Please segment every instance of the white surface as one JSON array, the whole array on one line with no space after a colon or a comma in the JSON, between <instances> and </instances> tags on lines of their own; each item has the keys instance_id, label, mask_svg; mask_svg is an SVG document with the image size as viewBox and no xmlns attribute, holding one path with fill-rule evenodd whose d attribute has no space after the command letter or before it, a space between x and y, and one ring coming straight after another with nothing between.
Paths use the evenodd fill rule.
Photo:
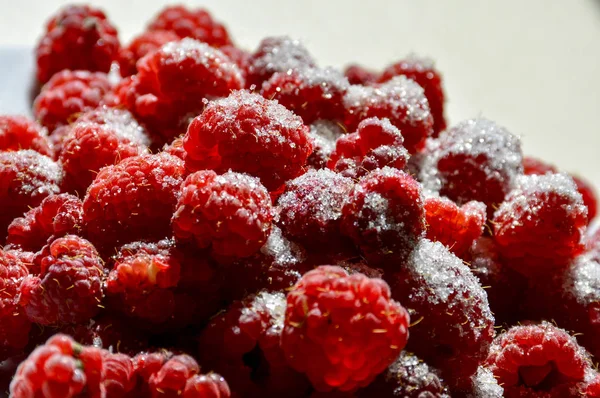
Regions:
<instances>
[{"instance_id":1,"label":"white surface","mask_svg":"<svg viewBox=\"0 0 600 398\"><path fill-rule=\"evenodd\" d=\"M580 173L600 187L600 161L596 153L600 148L600 0L497 0L493 1L383 0L308 0L282 1L270 0L237 1L216 0L186 3L205 6L218 18L226 23L235 41L252 50L263 36L286 34L303 40L322 66L341 66L351 61L379 68L411 52L433 57L443 74L448 101L447 114L451 124L476 115L483 115L504 125L511 131L522 136L525 152L551 161L566 170ZM0 46L32 46L40 33L44 20L66 1L50 0L0 0ZM152 0L108 0L91 2L104 9L120 30L123 42L142 30L147 20L167 2Z\"/></svg>"}]
</instances>

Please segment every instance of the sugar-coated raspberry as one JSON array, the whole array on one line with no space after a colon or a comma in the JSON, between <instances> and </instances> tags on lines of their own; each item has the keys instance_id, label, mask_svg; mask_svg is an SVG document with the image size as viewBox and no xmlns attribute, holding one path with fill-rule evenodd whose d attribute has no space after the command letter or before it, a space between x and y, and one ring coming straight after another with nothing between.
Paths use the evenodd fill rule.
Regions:
<instances>
[{"instance_id":1,"label":"sugar-coated raspberry","mask_svg":"<svg viewBox=\"0 0 600 398\"><path fill-rule=\"evenodd\" d=\"M425 199L424 205L427 228L426 235L427 239L443 243L452 252L459 257L466 251L467 251L474 241L482 235L485 222L486 222L486 207L483 203L474 201L468 202L459 207L449 199L441 197L431 197Z\"/></svg>"},{"instance_id":2,"label":"sugar-coated raspberry","mask_svg":"<svg viewBox=\"0 0 600 398\"><path fill-rule=\"evenodd\" d=\"M528 156L523 157L523 173L526 175L540 175L558 173L558 169L554 166L539 159Z\"/></svg>"},{"instance_id":3,"label":"sugar-coated raspberry","mask_svg":"<svg viewBox=\"0 0 600 398\"><path fill-rule=\"evenodd\" d=\"M596 376L593 381L590 382L586 387L584 396L590 398L596 398L600 397L600 376Z\"/></svg>"},{"instance_id":4,"label":"sugar-coated raspberry","mask_svg":"<svg viewBox=\"0 0 600 398\"><path fill-rule=\"evenodd\" d=\"M466 398L504 398L504 388L499 384L497 379L495 379L494 374L488 369L480 365L476 373L472 378L472 387L471 392Z\"/></svg>"},{"instance_id":5,"label":"sugar-coated raspberry","mask_svg":"<svg viewBox=\"0 0 600 398\"><path fill-rule=\"evenodd\" d=\"M162 238L169 235L171 218L176 206L180 186L183 181L184 165L180 159L164 153L131 157L115 165L103 168L89 187L83 202L84 208L84 219L88 233L92 241L101 247L113 247L118 243L125 243L146 238Z\"/></svg>"},{"instance_id":6,"label":"sugar-coated raspberry","mask_svg":"<svg viewBox=\"0 0 600 398\"><path fill-rule=\"evenodd\" d=\"M194 240L199 247L204 248L210 247L213 254L220 257L246 257L258 251L266 240L270 230L273 215L271 200L268 192L257 178L240 173L230 172L220 175L210 170L196 172L187 177L182 185L176 211L172 220L173 232L178 240Z\"/></svg>"},{"instance_id":7,"label":"sugar-coated raspberry","mask_svg":"<svg viewBox=\"0 0 600 398\"><path fill-rule=\"evenodd\" d=\"M480 118L464 121L444 132L436 139L428 141L420 175L420 179L426 188L449 198L459 205L474 200L486 203L489 218L494 210L504 199L506 194L511 190L522 170L522 157L519 138L513 135L504 128L487 119Z\"/></svg>"},{"instance_id":8,"label":"sugar-coated raspberry","mask_svg":"<svg viewBox=\"0 0 600 398\"><path fill-rule=\"evenodd\" d=\"M228 385L223 377L215 373L210 373L206 375L194 375L187 380L183 395L184 398L231 398L231 393Z\"/></svg>"},{"instance_id":9,"label":"sugar-coated raspberry","mask_svg":"<svg viewBox=\"0 0 600 398\"><path fill-rule=\"evenodd\" d=\"M334 389L349 391L368 385L375 377L393 363L406 343L408 336L409 314L401 305L391 299L389 286L382 280L377 278L371 279L359 273L350 275L338 266L321 266L305 274L288 295L284 330L282 334L281 344L289 364L299 371L306 373L316 390L327 391Z\"/></svg>"},{"instance_id":10,"label":"sugar-coated raspberry","mask_svg":"<svg viewBox=\"0 0 600 398\"><path fill-rule=\"evenodd\" d=\"M162 151L179 158L182 160L185 160L186 153L183 145L184 143L182 136L175 138L170 144L165 144Z\"/></svg>"},{"instance_id":11,"label":"sugar-coated raspberry","mask_svg":"<svg viewBox=\"0 0 600 398\"><path fill-rule=\"evenodd\" d=\"M331 154L335 149L337 139L344 134L343 127L339 124L331 121L323 120L318 120L310 125L309 137L313 145L313 151L307 159L307 166L313 169L321 169L326 168Z\"/></svg>"},{"instance_id":12,"label":"sugar-coated raspberry","mask_svg":"<svg viewBox=\"0 0 600 398\"><path fill-rule=\"evenodd\" d=\"M592 366L588 355L566 331L546 322L536 325L514 326L505 333L499 335L492 344L485 364L504 389L504 396L508 398L519 397L581 397L578 384L584 381L587 369Z\"/></svg>"},{"instance_id":13,"label":"sugar-coated raspberry","mask_svg":"<svg viewBox=\"0 0 600 398\"><path fill-rule=\"evenodd\" d=\"M285 72L302 69L309 67L315 67L316 63L307 50L300 41L292 39L286 36L280 37L269 37L262 40L257 50L251 56L248 63L246 87L250 88L253 84L257 89L276 72Z\"/></svg>"},{"instance_id":14,"label":"sugar-coated raspberry","mask_svg":"<svg viewBox=\"0 0 600 398\"><path fill-rule=\"evenodd\" d=\"M247 51L241 48L237 47L233 45L228 45L218 48L223 53L233 62L239 67L245 81L247 77L247 72L250 60L251 54Z\"/></svg>"},{"instance_id":15,"label":"sugar-coated raspberry","mask_svg":"<svg viewBox=\"0 0 600 398\"><path fill-rule=\"evenodd\" d=\"M65 172L65 182L69 188L83 194L94 179L101 168L118 163L123 159L134 156L148 153L148 147L150 141L145 131L135 120L128 111L106 108L105 109L93 111L89 114L84 114L78 121L71 125L69 134L62 143L62 148L59 159Z\"/></svg>"},{"instance_id":16,"label":"sugar-coated raspberry","mask_svg":"<svg viewBox=\"0 0 600 398\"><path fill-rule=\"evenodd\" d=\"M214 47L219 47L231 44L231 40L228 31L222 24L215 20L209 12L202 8L191 9L181 5L166 6L150 23L148 29L151 31L161 30L174 32L180 38L191 38L208 44Z\"/></svg>"},{"instance_id":17,"label":"sugar-coated raspberry","mask_svg":"<svg viewBox=\"0 0 600 398\"><path fill-rule=\"evenodd\" d=\"M113 61L117 58L120 46L116 29L101 10L85 5L69 5L58 12L46 25L46 32L39 41L36 52L37 62L37 78L39 82L45 83L56 73L64 69L108 72Z\"/></svg>"},{"instance_id":18,"label":"sugar-coated raspberry","mask_svg":"<svg viewBox=\"0 0 600 398\"><path fill-rule=\"evenodd\" d=\"M335 150L331 154L327 166L351 178L359 178L371 171L387 166L402 170L405 166L409 156L407 150L403 145L404 139L400 131L387 119L369 118L360 122L355 133L344 135L337 139Z\"/></svg>"},{"instance_id":19,"label":"sugar-coated raspberry","mask_svg":"<svg viewBox=\"0 0 600 398\"><path fill-rule=\"evenodd\" d=\"M286 181L301 174L307 159L312 151L312 144L308 136L308 127L303 124L302 120L277 102L265 99L262 96L243 91L234 91L229 97L209 103L203 113L192 121L184 139L184 147L187 153L186 166L195 169L213 169L218 172L223 172L229 169L239 172L244 172L260 178L263 185L271 191L276 190Z\"/></svg>"},{"instance_id":20,"label":"sugar-coated raspberry","mask_svg":"<svg viewBox=\"0 0 600 398\"><path fill-rule=\"evenodd\" d=\"M130 76L137 73L137 69L136 64L138 60L145 56L145 55L158 49L169 42L175 41L179 41L180 37L174 32L166 30L152 30L148 31L144 31L133 39L129 44L129 45L121 49L119 56L119 61L120 71L122 76Z\"/></svg>"},{"instance_id":21,"label":"sugar-coated raspberry","mask_svg":"<svg viewBox=\"0 0 600 398\"><path fill-rule=\"evenodd\" d=\"M68 124L78 117L80 113L94 109L104 104L110 105L114 103L111 84L106 73L77 70L65 70L56 74L44 86L34 102L34 114L37 120L51 132L60 126Z\"/></svg>"},{"instance_id":22,"label":"sugar-coated raspberry","mask_svg":"<svg viewBox=\"0 0 600 398\"><path fill-rule=\"evenodd\" d=\"M0 207L2 211L0 215L0 230L5 231L14 218L21 217L28 209L39 205L46 196L59 193L62 185L63 175L62 167L51 159L32 150L23 150L14 152L0 152ZM3 231L0 241L6 237Z\"/></svg>"},{"instance_id":23,"label":"sugar-coated raspberry","mask_svg":"<svg viewBox=\"0 0 600 398\"><path fill-rule=\"evenodd\" d=\"M54 152L51 146L45 130L37 123L24 116L0 116L0 151L15 151L27 149L31 149L47 156L52 157Z\"/></svg>"},{"instance_id":24,"label":"sugar-coated raspberry","mask_svg":"<svg viewBox=\"0 0 600 398\"><path fill-rule=\"evenodd\" d=\"M365 398L374 397L385 398L389 397L418 398L451 398L448 389L435 370L430 367L415 355L409 352L403 351L395 362L391 364L385 372L378 376L372 384L359 391L357 395Z\"/></svg>"},{"instance_id":25,"label":"sugar-coated raspberry","mask_svg":"<svg viewBox=\"0 0 600 398\"><path fill-rule=\"evenodd\" d=\"M484 359L494 334L494 318L490 310L486 293L468 267L442 244L422 239L399 272L388 279L392 282L393 297L400 302L410 311L413 322L408 350L412 350L429 364L441 370L445 380L456 390L468 389L471 377L476 371L480 361Z\"/></svg>"},{"instance_id":26,"label":"sugar-coated raspberry","mask_svg":"<svg viewBox=\"0 0 600 398\"><path fill-rule=\"evenodd\" d=\"M573 180L565 174L525 175L518 179L516 188L510 193L495 214L493 222L495 239L503 257L507 259L506 263L524 275L551 273L553 269L566 267L571 259L583 250L583 233L587 223L587 210Z\"/></svg>"},{"instance_id":27,"label":"sugar-coated raspberry","mask_svg":"<svg viewBox=\"0 0 600 398\"><path fill-rule=\"evenodd\" d=\"M69 234L79 235L83 229L83 206L80 199L72 195L66 194L52 195L47 197L36 207L31 209L21 217L14 219L8 228L8 232L7 243L14 247L29 251L36 252L40 250L50 240Z\"/></svg>"},{"instance_id":28,"label":"sugar-coated raspberry","mask_svg":"<svg viewBox=\"0 0 600 398\"><path fill-rule=\"evenodd\" d=\"M428 103L423 90L418 84L404 76L398 76L386 82L373 87L356 85L350 86L344 99L345 113L345 123L348 131L355 131L361 121L370 117L386 118L401 131L405 141L404 145L410 153L414 153L423 148L425 141L433 132L433 120Z\"/></svg>"},{"instance_id":29,"label":"sugar-coated raspberry","mask_svg":"<svg viewBox=\"0 0 600 398\"><path fill-rule=\"evenodd\" d=\"M374 171L362 178L355 186L342 210L342 226L343 232L352 238L369 260L383 267L394 269L401 265L400 261L406 258L418 242L425 230L425 217L422 198L419 184L409 175L399 170L387 167Z\"/></svg>"},{"instance_id":30,"label":"sugar-coated raspberry","mask_svg":"<svg viewBox=\"0 0 600 398\"><path fill-rule=\"evenodd\" d=\"M93 245L86 240L74 235L68 235L53 241L43 253L44 255L40 260L40 275L28 275L21 284L21 294L19 303L24 309L31 321L44 325L50 325L62 323L82 323L88 320L99 312L104 294L102 284L104 272L102 260Z\"/></svg>"},{"instance_id":31,"label":"sugar-coated raspberry","mask_svg":"<svg viewBox=\"0 0 600 398\"><path fill-rule=\"evenodd\" d=\"M349 86L347 79L338 71L332 68L321 69L317 68L302 68L273 74L270 79L263 83L261 93L265 98L275 100L302 118L307 125L318 119L339 120L343 118L344 110L342 100Z\"/></svg>"},{"instance_id":32,"label":"sugar-coated raspberry","mask_svg":"<svg viewBox=\"0 0 600 398\"><path fill-rule=\"evenodd\" d=\"M354 85L370 85L376 82L378 78L377 73L364 67L356 64L352 64L347 66L344 70L344 74L350 83Z\"/></svg>"},{"instance_id":33,"label":"sugar-coated raspberry","mask_svg":"<svg viewBox=\"0 0 600 398\"><path fill-rule=\"evenodd\" d=\"M385 82L399 75L405 76L419 84L423 89L429 105L433 119L433 135L436 136L447 127L444 115L444 107L445 97L443 89L440 72L435 68L432 59L420 58L412 56L402 60L387 67L382 73L378 80L380 83Z\"/></svg>"}]
</instances>

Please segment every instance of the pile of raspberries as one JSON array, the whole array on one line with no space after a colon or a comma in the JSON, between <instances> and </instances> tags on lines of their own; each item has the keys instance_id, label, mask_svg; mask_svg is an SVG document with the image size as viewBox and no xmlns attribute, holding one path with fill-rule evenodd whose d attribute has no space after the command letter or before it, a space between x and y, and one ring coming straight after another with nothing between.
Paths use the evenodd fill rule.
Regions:
<instances>
[{"instance_id":1,"label":"pile of raspberries","mask_svg":"<svg viewBox=\"0 0 600 398\"><path fill-rule=\"evenodd\" d=\"M114 26L103 12L87 5L67 6L50 19L36 49L39 92L33 103L33 117L0 115L0 371L1 391L15 398L121 397L242 398L443 398L521 398L600 397L600 375L592 359L600 355L600 230L588 226L598 210L594 191L584 180L523 154L519 138L500 125L481 117L446 126L441 75L430 60L410 56L377 73L354 64L341 71L320 66L300 42L286 37L266 37L252 53L235 46L227 29L205 10L173 6L165 8L128 46L121 45Z\"/></svg>"}]
</instances>

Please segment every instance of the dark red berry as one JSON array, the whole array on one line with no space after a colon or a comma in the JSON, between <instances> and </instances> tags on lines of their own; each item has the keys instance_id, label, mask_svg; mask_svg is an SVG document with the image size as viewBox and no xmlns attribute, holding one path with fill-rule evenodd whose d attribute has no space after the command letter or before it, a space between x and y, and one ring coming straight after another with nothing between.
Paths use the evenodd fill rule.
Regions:
<instances>
[{"instance_id":1,"label":"dark red berry","mask_svg":"<svg viewBox=\"0 0 600 398\"><path fill-rule=\"evenodd\" d=\"M361 66L356 64L352 64L347 66L344 70L344 74L350 83L354 85L371 85L377 81L377 74L373 71Z\"/></svg>"},{"instance_id":2,"label":"dark red berry","mask_svg":"<svg viewBox=\"0 0 600 398\"><path fill-rule=\"evenodd\" d=\"M17 302L21 283L28 274L28 269L19 258L13 252L9 251L0 250L0 290L2 293L0 296L0 360L4 360L9 356L17 353L25 347L28 341L28 337L30 328L30 323L25 314L19 306Z\"/></svg>"},{"instance_id":3,"label":"dark red berry","mask_svg":"<svg viewBox=\"0 0 600 398\"><path fill-rule=\"evenodd\" d=\"M47 133L39 124L23 116L0 116L0 151L16 151L26 149L31 149L49 157L53 156L54 152L48 138Z\"/></svg>"},{"instance_id":4,"label":"dark red berry","mask_svg":"<svg viewBox=\"0 0 600 398\"><path fill-rule=\"evenodd\" d=\"M323 120L319 120L310 125L310 130L308 135L312 142L313 146L313 151L307 159L307 167L314 169L321 169L326 168L330 157L336 146L336 141L345 132L340 124L334 122Z\"/></svg>"},{"instance_id":5,"label":"dark red berry","mask_svg":"<svg viewBox=\"0 0 600 398\"><path fill-rule=\"evenodd\" d=\"M179 41L180 37L174 32L166 30L152 30L148 31L145 31L138 35L129 44L129 45L121 49L119 56L119 63L121 75L125 77L133 75L137 72L136 64L138 60L145 56L145 55L158 49L168 42Z\"/></svg>"}]
</instances>

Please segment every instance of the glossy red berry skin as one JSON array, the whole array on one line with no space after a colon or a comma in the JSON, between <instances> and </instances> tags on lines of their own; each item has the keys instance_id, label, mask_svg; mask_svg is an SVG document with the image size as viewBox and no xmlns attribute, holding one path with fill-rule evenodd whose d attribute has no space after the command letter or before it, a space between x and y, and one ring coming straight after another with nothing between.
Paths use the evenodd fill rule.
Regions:
<instances>
[{"instance_id":1,"label":"glossy red berry skin","mask_svg":"<svg viewBox=\"0 0 600 398\"><path fill-rule=\"evenodd\" d=\"M41 125L23 116L7 116L0 116L0 151L16 151L26 149L31 149L43 155L50 157L54 156L54 151L50 143L46 132Z\"/></svg>"}]
</instances>

